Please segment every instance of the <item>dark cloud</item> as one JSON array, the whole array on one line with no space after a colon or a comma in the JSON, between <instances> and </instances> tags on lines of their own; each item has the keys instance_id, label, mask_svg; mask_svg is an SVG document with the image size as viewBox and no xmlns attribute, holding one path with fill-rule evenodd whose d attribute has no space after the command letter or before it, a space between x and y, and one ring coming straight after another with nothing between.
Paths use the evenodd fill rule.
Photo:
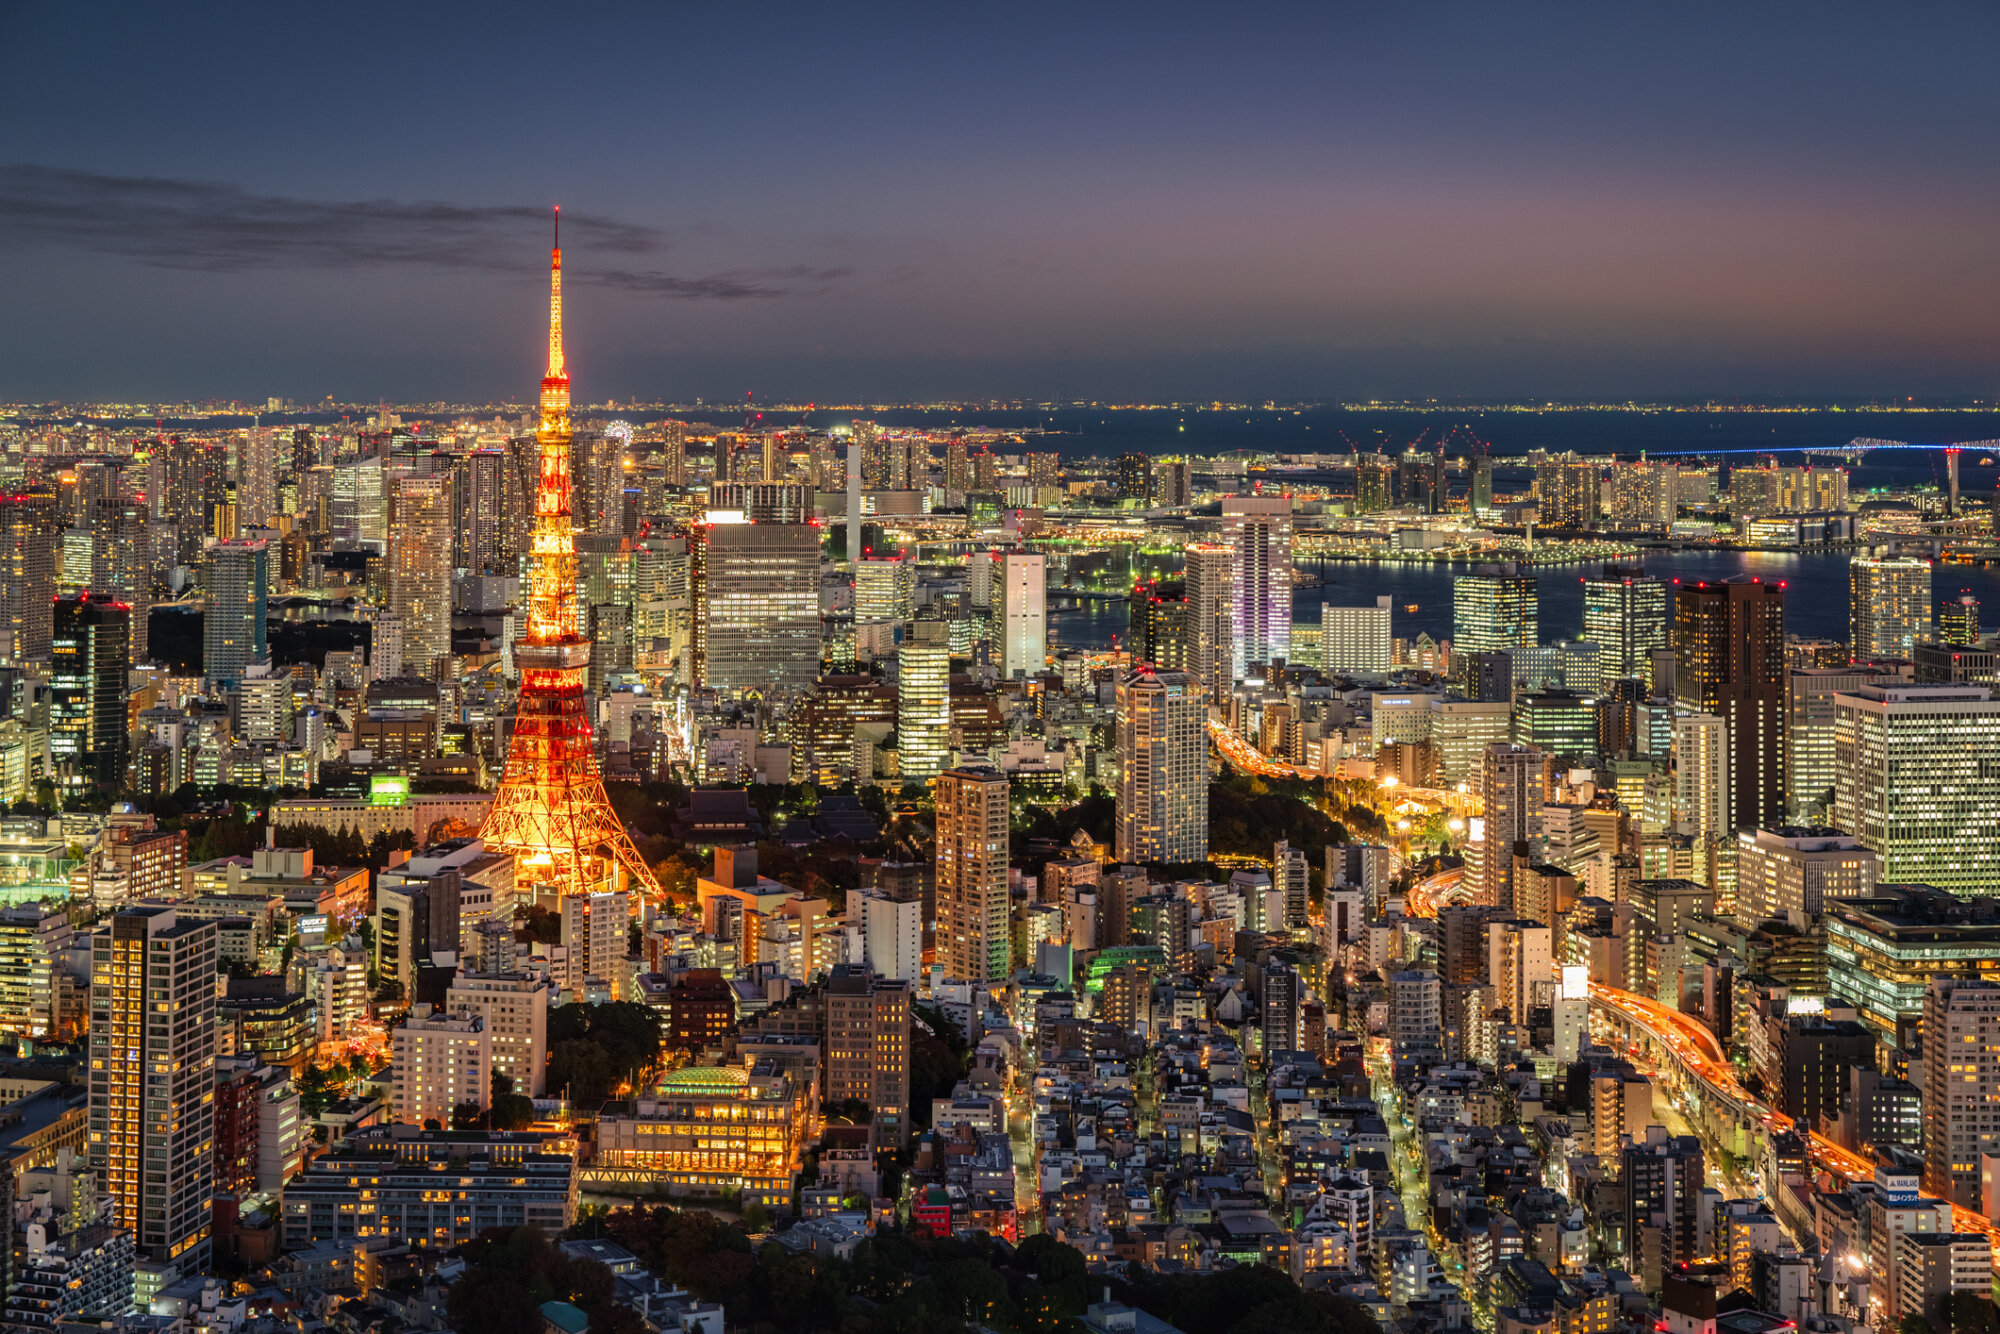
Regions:
<instances>
[{"instance_id":1,"label":"dark cloud","mask_svg":"<svg viewBox=\"0 0 2000 1334\"><path fill-rule=\"evenodd\" d=\"M209 272L265 270L420 267L444 270L521 271L525 239L548 227L549 211L529 206L465 206L436 202L310 200L255 193L227 183L110 175L22 164L0 166L0 243L15 249L44 246L121 256L152 267ZM844 276L845 270L784 268L684 277L653 269L597 268L587 261L569 272L571 282L677 299L720 300L782 296ZM564 249L631 259L668 250L671 239L660 229L587 214L564 213Z\"/></svg>"}]
</instances>

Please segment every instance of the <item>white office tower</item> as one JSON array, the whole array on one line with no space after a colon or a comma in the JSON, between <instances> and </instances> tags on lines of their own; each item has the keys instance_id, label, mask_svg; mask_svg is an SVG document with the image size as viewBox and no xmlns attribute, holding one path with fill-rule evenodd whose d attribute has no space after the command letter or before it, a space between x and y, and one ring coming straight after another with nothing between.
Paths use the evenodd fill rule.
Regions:
<instances>
[{"instance_id":1,"label":"white office tower","mask_svg":"<svg viewBox=\"0 0 2000 1334\"><path fill-rule=\"evenodd\" d=\"M1873 892L1879 871L1879 858L1850 835L1835 830L1791 829L1783 830L1743 830L1738 835L1736 900L1740 917L1748 924L1795 915L1807 920L1819 920L1828 901L1863 897Z\"/></svg>"},{"instance_id":2,"label":"white office tower","mask_svg":"<svg viewBox=\"0 0 2000 1334\"><path fill-rule=\"evenodd\" d=\"M870 971L887 980L917 982L922 973L922 899L896 899L879 890L859 890L849 901L858 905L865 963Z\"/></svg>"},{"instance_id":3,"label":"white office tower","mask_svg":"<svg viewBox=\"0 0 2000 1334\"><path fill-rule=\"evenodd\" d=\"M435 1014L431 1005L419 1003L393 1035L391 1114L396 1123L421 1127L427 1120L448 1128L454 1107L467 1103L483 1108L489 1104L493 1066L491 1040L478 1016Z\"/></svg>"},{"instance_id":4,"label":"white office tower","mask_svg":"<svg viewBox=\"0 0 2000 1334\"><path fill-rule=\"evenodd\" d=\"M350 549L366 547L379 552L383 550L386 536L384 472L379 459L366 459L334 467L330 511L330 524L335 542Z\"/></svg>"},{"instance_id":5,"label":"white office tower","mask_svg":"<svg viewBox=\"0 0 2000 1334\"><path fill-rule=\"evenodd\" d=\"M1584 580L1583 638L1597 646L1599 682L1636 677L1646 679L1651 687L1653 654L1669 646L1670 612L1668 586L1660 578L1646 576L1640 570L1606 567L1601 576Z\"/></svg>"},{"instance_id":6,"label":"white office tower","mask_svg":"<svg viewBox=\"0 0 2000 1334\"><path fill-rule=\"evenodd\" d=\"M1011 551L1003 554L1000 561L1002 624L1001 678L1010 679L1038 674L1045 668L1047 656L1046 619L1046 580L1045 557L1038 553Z\"/></svg>"},{"instance_id":7,"label":"white office tower","mask_svg":"<svg viewBox=\"0 0 2000 1334\"><path fill-rule=\"evenodd\" d=\"M1184 573L1187 605L1185 631L1190 671L1210 701L1229 690L1237 678L1235 650L1234 552L1223 544L1197 544L1186 548Z\"/></svg>"},{"instance_id":8,"label":"white office tower","mask_svg":"<svg viewBox=\"0 0 2000 1334\"><path fill-rule=\"evenodd\" d=\"M1853 667L1795 668L1790 672L1786 699L1787 719L1786 725L1788 809L1801 823L1829 823L1832 818L1833 792L1836 784L1835 755L1836 696L1874 684L1880 674L1875 668Z\"/></svg>"},{"instance_id":9,"label":"white office tower","mask_svg":"<svg viewBox=\"0 0 2000 1334\"><path fill-rule=\"evenodd\" d=\"M1235 596L1233 674L1240 679L1251 662L1267 664L1290 657L1290 630L1292 614L1292 499L1288 496L1229 496L1222 501L1222 537L1231 549Z\"/></svg>"},{"instance_id":10,"label":"white office tower","mask_svg":"<svg viewBox=\"0 0 2000 1334\"><path fill-rule=\"evenodd\" d=\"M1206 705L1198 685L1187 673L1143 668L1127 673L1118 683L1115 692L1119 786L1116 819L1116 858L1122 863L1186 863L1206 860L1208 853L1207 745L1205 730Z\"/></svg>"},{"instance_id":11,"label":"white office tower","mask_svg":"<svg viewBox=\"0 0 2000 1334\"><path fill-rule=\"evenodd\" d=\"M1675 813L1679 832L1701 838L1724 835L1731 832L1728 729L1726 720L1714 714L1682 713L1674 717Z\"/></svg>"},{"instance_id":12,"label":"white office tower","mask_svg":"<svg viewBox=\"0 0 2000 1334\"><path fill-rule=\"evenodd\" d=\"M999 982L1008 977L1011 953L1008 871L1010 841L1008 783L1005 773L989 765L965 765L940 774L936 790L936 857L937 955L948 979L965 982Z\"/></svg>"},{"instance_id":13,"label":"white office tower","mask_svg":"<svg viewBox=\"0 0 2000 1334\"><path fill-rule=\"evenodd\" d=\"M1478 781L1483 810L1481 862L1483 875L1476 902L1510 910L1513 902L1513 845L1533 838L1535 817L1543 804L1544 753L1536 747L1508 743L1489 746L1483 756Z\"/></svg>"},{"instance_id":14,"label":"white office tower","mask_svg":"<svg viewBox=\"0 0 2000 1334\"><path fill-rule=\"evenodd\" d=\"M1931 566L1927 561L1911 558L1885 557L1855 557L1850 564L1850 655L1854 661L1912 657L1915 643L1929 636L1931 621Z\"/></svg>"},{"instance_id":15,"label":"white office tower","mask_svg":"<svg viewBox=\"0 0 2000 1334\"><path fill-rule=\"evenodd\" d=\"M1327 674L1373 674L1388 672L1392 665L1391 596L1379 596L1372 607L1321 605L1320 667Z\"/></svg>"},{"instance_id":16,"label":"white office tower","mask_svg":"<svg viewBox=\"0 0 2000 1334\"><path fill-rule=\"evenodd\" d=\"M1926 884L1958 894L1989 895L2000 893L2000 705L1983 686L1871 686L1835 696L1835 825L1881 856L1881 882Z\"/></svg>"},{"instance_id":17,"label":"white office tower","mask_svg":"<svg viewBox=\"0 0 2000 1334\"><path fill-rule=\"evenodd\" d=\"M926 782L947 768L950 758L950 661L949 624L943 621L919 620L911 625L909 634L898 650L897 701L897 738L901 776L907 781Z\"/></svg>"},{"instance_id":18,"label":"white office tower","mask_svg":"<svg viewBox=\"0 0 2000 1334\"><path fill-rule=\"evenodd\" d=\"M882 621L905 622L913 616L916 585L916 562L899 555L884 557L864 557L856 566L855 593L855 618L857 622Z\"/></svg>"}]
</instances>

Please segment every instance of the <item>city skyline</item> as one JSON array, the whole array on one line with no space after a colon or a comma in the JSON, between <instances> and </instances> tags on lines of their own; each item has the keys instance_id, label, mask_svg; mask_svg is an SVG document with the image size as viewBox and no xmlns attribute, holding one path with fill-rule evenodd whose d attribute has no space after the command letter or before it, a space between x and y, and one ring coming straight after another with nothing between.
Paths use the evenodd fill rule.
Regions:
<instances>
[{"instance_id":1,"label":"city skyline","mask_svg":"<svg viewBox=\"0 0 2000 1334\"><path fill-rule=\"evenodd\" d=\"M0 263L21 314L0 398L507 399L534 354L519 317L535 300L519 226L556 202L572 212L573 291L605 399L1066 398L1990 393L1998 345L1982 314L1997 276L1982 217L1997 188L1991 130L1971 90L1997 20L1976 10L1919 10L1885 26L1863 9L1568 10L1525 23L1460 4L1419 17L1276 8L1257 18L1152 24L1113 7L1005 21L860 12L838 27L803 6L748 18L602 7L576 28L591 56L527 97L480 95L535 57L531 11L406 15L399 38L279 16L197 28L137 9L87 39L64 11L12 11L0 35L43 53L0 98L12 135L0 169ZM178 72L171 98L144 96L153 64ZM669 55L667 78L640 73L653 52ZM728 94L748 74L758 98Z\"/></svg>"}]
</instances>

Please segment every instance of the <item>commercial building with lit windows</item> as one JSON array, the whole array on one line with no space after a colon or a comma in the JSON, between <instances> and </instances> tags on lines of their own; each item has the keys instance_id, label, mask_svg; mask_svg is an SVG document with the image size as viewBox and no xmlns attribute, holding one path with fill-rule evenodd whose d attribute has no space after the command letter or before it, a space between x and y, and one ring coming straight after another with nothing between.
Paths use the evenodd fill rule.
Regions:
<instances>
[{"instance_id":1,"label":"commercial building with lit windows","mask_svg":"<svg viewBox=\"0 0 2000 1334\"><path fill-rule=\"evenodd\" d=\"M1959 897L1921 885L1879 885L1868 896L1827 901L1825 910L1828 991L1855 1006L1860 1019L1888 1045L1912 1046L1921 1020L1926 988L1932 978L2000 981L2000 900L1983 897Z\"/></svg>"},{"instance_id":2,"label":"commercial building with lit windows","mask_svg":"<svg viewBox=\"0 0 2000 1334\"><path fill-rule=\"evenodd\" d=\"M2000 893L2000 705L1985 688L1961 686L1869 686L1835 696L1835 825L1881 856L1880 880L1885 883L1920 883L1960 893Z\"/></svg>"},{"instance_id":3,"label":"commercial building with lit windows","mask_svg":"<svg viewBox=\"0 0 2000 1334\"><path fill-rule=\"evenodd\" d=\"M725 1191L740 1191L743 1204L788 1205L814 1110L811 1079L779 1066L774 1058L762 1057L740 1066L683 1068L668 1075L649 1096L634 1101L629 1112L607 1112L598 1119L595 1152L583 1175L585 1185L612 1187L640 1186L663 1187L672 1195L719 1196Z\"/></svg>"},{"instance_id":4,"label":"commercial building with lit windows","mask_svg":"<svg viewBox=\"0 0 2000 1334\"><path fill-rule=\"evenodd\" d=\"M1453 654L1510 650L1519 647L1534 647L1539 641L1539 591L1536 577L1497 570L1485 570L1453 578Z\"/></svg>"},{"instance_id":5,"label":"commercial building with lit windows","mask_svg":"<svg viewBox=\"0 0 2000 1334\"><path fill-rule=\"evenodd\" d=\"M284 1248L294 1251L320 1242L350 1242L370 1238L441 1250L473 1240L489 1229L534 1226L554 1236L575 1221L578 1183L574 1140L566 1135L531 1132L423 1131L406 1124L357 1130L314 1159L284 1188Z\"/></svg>"}]
</instances>

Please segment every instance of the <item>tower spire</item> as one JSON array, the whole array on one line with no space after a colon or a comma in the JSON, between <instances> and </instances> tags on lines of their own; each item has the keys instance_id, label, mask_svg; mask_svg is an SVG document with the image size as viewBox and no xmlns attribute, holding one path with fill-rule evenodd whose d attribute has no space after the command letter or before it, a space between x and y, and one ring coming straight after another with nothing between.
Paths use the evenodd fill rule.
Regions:
<instances>
[{"instance_id":1,"label":"tower spire","mask_svg":"<svg viewBox=\"0 0 2000 1334\"><path fill-rule=\"evenodd\" d=\"M555 210L554 243L552 250L549 345L547 380L567 380L562 339L562 270L559 232L560 210L558 205Z\"/></svg>"}]
</instances>

